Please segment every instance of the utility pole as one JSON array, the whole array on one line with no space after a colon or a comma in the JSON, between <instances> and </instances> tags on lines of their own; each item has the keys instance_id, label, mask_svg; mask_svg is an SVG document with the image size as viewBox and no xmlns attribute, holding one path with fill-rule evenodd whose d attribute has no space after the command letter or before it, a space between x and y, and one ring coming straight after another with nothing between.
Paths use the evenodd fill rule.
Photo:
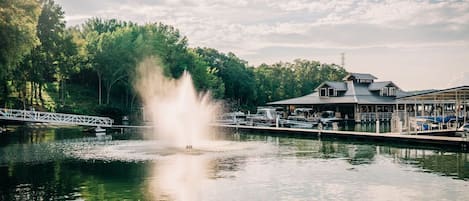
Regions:
<instances>
[{"instance_id":1,"label":"utility pole","mask_svg":"<svg viewBox=\"0 0 469 201\"><path fill-rule=\"evenodd\" d=\"M341 64L342 68L345 68L345 53L341 53Z\"/></svg>"}]
</instances>

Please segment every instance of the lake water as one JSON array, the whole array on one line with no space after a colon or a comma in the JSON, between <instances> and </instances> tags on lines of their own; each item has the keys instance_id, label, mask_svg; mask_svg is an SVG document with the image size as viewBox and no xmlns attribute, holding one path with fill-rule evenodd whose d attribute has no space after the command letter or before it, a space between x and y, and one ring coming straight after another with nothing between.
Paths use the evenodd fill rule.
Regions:
<instances>
[{"instance_id":1,"label":"lake water","mask_svg":"<svg viewBox=\"0 0 469 201\"><path fill-rule=\"evenodd\" d=\"M99 139L92 136L85 136L79 129L67 128L28 130L19 129L14 133L0 134L0 200L260 200L469 200L469 154L430 148L414 148L396 144L378 144L351 141L304 139L248 134L225 133L214 136L215 140L189 151L184 149L168 147L165 143L154 140L143 140L146 134L135 131Z\"/></svg>"}]
</instances>

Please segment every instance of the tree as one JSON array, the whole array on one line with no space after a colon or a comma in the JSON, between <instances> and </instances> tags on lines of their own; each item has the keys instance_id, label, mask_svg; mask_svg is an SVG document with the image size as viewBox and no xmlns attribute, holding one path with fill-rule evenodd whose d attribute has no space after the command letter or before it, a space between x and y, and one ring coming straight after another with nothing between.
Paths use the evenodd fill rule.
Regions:
<instances>
[{"instance_id":1,"label":"tree","mask_svg":"<svg viewBox=\"0 0 469 201\"><path fill-rule=\"evenodd\" d=\"M342 67L334 64L322 64L317 61L312 61L297 59L292 63L288 62L279 62L271 65L263 64L254 69L257 89L257 97L256 105L262 105L268 102L283 99L296 97L306 95L312 93L315 88L324 81L337 81L344 77L347 73Z\"/></svg>"},{"instance_id":2,"label":"tree","mask_svg":"<svg viewBox=\"0 0 469 201\"><path fill-rule=\"evenodd\" d=\"M68 28L62 36L61 41L58 46L62 51L57 55L57 59L56 63L54 63L57 67L57 72L56 76L59 83L59 94L62 107L65 105L66 87L66 81L71 77L69 76L79 70L79 65L83 59L83 55L79 53L79 42L81 39L78 35L78 30L75 28Z\"/></svg>"},{"instance_id":3,"label":"tree","mask_svg":"<svg viewBox=\"0 0 469 201\"><path fill-rule=\"evenodd\" d=\"M126 76L126 66L128 69L130 60L129 58L134 54L126 51L134 51L132 41L129 41L129 34L131 31L130 27L134 26L134 24L115 20L116 19L107 20L103 20L99 18L93 18L84 23L82 27L87 42L86 46L87 54L90 64L97 75L98 79L98 103L102 105L102 83L105 79L106 95L107 98L106 103L110 103L110 95L112 87L116 82L122 79ZM119 62L125 60L124 64ZM127 36L127 40L123 38Z\"/></svg>"},{"instance_id":4,"label":"tree","mask_svg":"<svg viewBox=\"0 0 469 201\"><path fill-rule=\"evenodd\" d=\"M196 48L195 50L204 60L210 67L216 69L215 75L221 78L224 84L225 89L223 98L228 99L231 103L232 107L235 107L239 109L240 106L245 106L252 105L256 99L255 88L255 84L254 73L251 68L247 68L247 62L242 60L237 57L233 53L229 53L226 55L217 51L218 50L207 48Z\"/></svg>"},{"instance_id":5,"label":"tree","mask_svg":"<svg viewBox=\"0 0 469 201\"><path fill-rule=\"evenodd\" d=\"M101 49L100 54L98 54L97 59L99 63L100 70L103 74L103 78L105 83L106 93L106 104L110 104L110 98L112 87L119 81L120 81L129 75L131 70L135 67L136 61L134 55L134 40L131 28L121 28L114 32L102 34Z\"/></svg>"},{"instance_id":6,"label":"tree","mask_svg":"<svg viewBox=\"0 0 469 201\"><path fill-rule=\"evenodd\" d=\"M38 20L37 29L37 36L42 44L34 48L31 54L31 59L33 62L33 67L31 75L32 87L31 87L34 91L34 98L38 97L40 100L42 105L44 105L42 94L43 87L46 82L53 81L59 63L61 58L63 49L61 49L61 44L65 41L63 40L65 27L64 14L61 7L52 0L43 0L41 13Z\"/></svg>"},{"instance_id":7,"label":"tree","mask_svg":"<svg viewBox=\"0 0 469 201\"><path fill-rule=\"evenodd\" d=\"M29 53L32 48L39 44L36 34L36 30L37 20L39 16L40 9L39 4L36 0L1 0L0 4L0 78L2 93L2 97L0 97L1 104L4 104L9 93L7 79L13 68L21 61L23 57Z\"/></svg>"},{"instance_id":8,"label":"tree","mask_svg":"<svg viewBox=\"0 0 469 201\"><path fill-rule=\"evenodd\" d=\"M193 79L196 84L196 86L199 90L210 91L213 98L220 99L224 97L225 86L222 79L217 76L218 70L217 68L209 66L203 59L201 55L198 55L194 49L190 49L189 54L193 57L192 61L194 62L194 67L191 71Z\"/></svg>"},{"instance_id":9,"label":"tree","mask_svg":"<svg viewBox=\"0 0 469 201\"><path fill-rule=\"evenodd\" d=\"M137 25L133 22L121 21L114 19L112 19L104 20L100 18L94 17L95 18L91 18L85 22L82 26L83 34L86 35L90 34L91 32L95 32L99 35L105 33L117 31L118 29L126 27L133 27Z\"/></svg>"}]
</instances>

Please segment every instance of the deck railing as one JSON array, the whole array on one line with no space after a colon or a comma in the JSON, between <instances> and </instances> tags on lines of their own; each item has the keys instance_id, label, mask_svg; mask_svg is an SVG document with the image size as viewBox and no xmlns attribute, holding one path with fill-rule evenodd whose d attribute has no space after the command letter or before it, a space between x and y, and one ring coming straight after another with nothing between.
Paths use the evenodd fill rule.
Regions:
<instances>
[{"instance_id":1,"label":"deck railing","mask_svg":"<svg viewBox=\"0 0 469 201\"><path fill-rule=\"evenodd\" d=\"M373 122L377 120L384 121L390 121L392 118L392 112L370 112L368 113L358 113L356 114L357 116L356 120L359 121L368 121Z\"/></svg>"},{"instance_id":2,"label":"deck railing","mask_svg":"<svg viewBox=\"0 0 469 201\"><path fill-rule=\"evenodd\" d=\"M51 123L64 124L79 125L90 126L111 127L113 123L112 119L107 117L103 117L80 115L68 114L58 113L42 112L27 110L21 110L0 108L0 119L22 121Z\"/></svg>"}]
</instances>

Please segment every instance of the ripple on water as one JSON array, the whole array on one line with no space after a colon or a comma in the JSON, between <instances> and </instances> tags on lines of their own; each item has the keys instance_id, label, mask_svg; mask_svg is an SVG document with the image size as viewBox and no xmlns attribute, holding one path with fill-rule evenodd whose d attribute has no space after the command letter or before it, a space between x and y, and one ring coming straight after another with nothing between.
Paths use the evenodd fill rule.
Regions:
<instances>
[{"instance_id":1,"label":"ripple on water","mask_svg":"<svg viewBox=\"0 0 469 201\"><path fill-rule=\"evenodd\" d=\"M266 143L252 142L217 141L208 141L190 149L186 149L185 147L175 147L168 143L162 141L150 140L124 140L122 141L114 141L102 144L96 143L78 143L70 144L68 148L64 153L71 157L86 160L124 161L130 162L141 161L147 161L163 159L170 156L177 155L189 155L215 157L243 155L256 155L268 153L273 148Z\"/></svg>"}]
</instances>

